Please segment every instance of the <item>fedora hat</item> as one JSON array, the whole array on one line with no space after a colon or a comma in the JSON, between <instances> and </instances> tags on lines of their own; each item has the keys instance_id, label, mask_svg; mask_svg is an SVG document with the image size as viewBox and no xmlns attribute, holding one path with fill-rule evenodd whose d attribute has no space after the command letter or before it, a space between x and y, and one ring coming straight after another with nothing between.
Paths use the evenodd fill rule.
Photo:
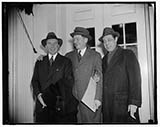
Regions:
<instances>
[{"instance_id":1,"label":"fedora hat","mask_svg":"<svg viewBox=\"0 0 160 127\"><path fill-rule=\"evenodd\" d=\"M49 39L57 39L58 40L58 44L61 46L63 44L63 40L61 38L57 38L57 37L54 32L49 32L47 35L47 37L41 41L41 43L45 48L46 44L46 41Z\"/></svg>"},{"instance_id":2,"label":"fedora hat","mask_svg":"<svg viewBox=\"0 0 160 127\"><path fill-rule=\"evenodd\" d=\"M73 37L75 36L73 35L81 35L88 38L89 42L92 38L89 34L89 31L86 29L82 27L76 27L74 30L74 32L70 34L72 38Z\"/></svg>"},{"instance_id":3,"label":"fedora hat","mask_svg":"<svg viewBox=\"0 0 160 127\"><path fill-rule=\"evenodd\" d=\"M103 42L103 37L107 35L111 35L119 37L121 35L119 33L115 31L111 28L109 27L105 27L103 31L103 35L99 38L99 41Z\"/></svg>"},{"instance_id":4,"label":"fedora hat","mask_svg":"<svg viewBox=\"0 0 160 127\"><path fill-rule=\"evenodd\" d=\"M41 43L44 48L46 45L45 39L44 39L40 41L42 42Z\"/></svg>"}]
</instances>

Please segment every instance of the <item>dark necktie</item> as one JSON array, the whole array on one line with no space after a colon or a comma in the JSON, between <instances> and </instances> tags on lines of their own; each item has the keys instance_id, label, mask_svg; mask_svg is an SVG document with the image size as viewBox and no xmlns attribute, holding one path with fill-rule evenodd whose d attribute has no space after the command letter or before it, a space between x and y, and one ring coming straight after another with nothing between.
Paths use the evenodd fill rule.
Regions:
<instances>
[{"instance_id":1,"label":"dark necktie","mask_svg":"<svg viewBox=\"0 0 160 127\"><path fill-rule=\"evenodd\" d=\"M52 66L53 62L53 56L52 56L49 61L50 62L50 66Z\"/></svg>"},{"instance_id":2,"label":"dark necktie","mask_svg":"<svg viewBox=\"0 0 160 127\"><path fill-rule=\"evenodd\" d=\"M78 53L78 61L80 61L82 56L81 55L81 49Z\"/></svg>"}]
</instances>

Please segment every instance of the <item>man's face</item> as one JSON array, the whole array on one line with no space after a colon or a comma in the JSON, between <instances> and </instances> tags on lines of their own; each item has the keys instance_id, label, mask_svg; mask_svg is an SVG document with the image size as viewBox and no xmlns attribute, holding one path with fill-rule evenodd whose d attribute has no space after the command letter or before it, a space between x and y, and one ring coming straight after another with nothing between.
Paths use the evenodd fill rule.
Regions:
<instances>
[{"instance_id":1,"label":"man's face","mask_svg":"<svg viewBox=\"0 0 160 127\"><path fill-rule=\"evenodd\" d=\"M52 56L53 55L58 52L58 51L60 47L58 43L58 40L56 39L48 39L46 42L46 49L48 50L48 54L49 52Z\"/></svg>"},{"instance_id":2,"label":"man's face","mask_svg":"<svg viewBox=\"0 0 160 127\"><path fill-rule=\"evenodd\" d=\"M111 35L107 35L103 37L103 41L104 47L105 47L107 51L111 52L112 51L116 48L117 44L118 37L115 37L115 38Z\"/></svg>"},{"instance_id":3,"label":"man's face","mask_svg":"<svg viewBox=\"0 0 160 127\"><path fill-rule=\"evenodd\" d=\"M74 46L75 44L76 49L80 50L85 48L87 43L88 39L80 35L74 35L73 40Z\"/></svg>"}]
</instances>

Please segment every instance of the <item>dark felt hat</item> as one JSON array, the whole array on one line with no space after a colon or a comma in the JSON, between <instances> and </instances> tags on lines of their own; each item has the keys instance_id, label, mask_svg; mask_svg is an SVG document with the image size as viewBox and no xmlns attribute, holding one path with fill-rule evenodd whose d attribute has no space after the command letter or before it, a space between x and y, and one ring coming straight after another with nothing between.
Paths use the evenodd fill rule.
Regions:
<instances>
[{"instance_id":1,"label":"dark felt hat","mask_svg":"<svg viewBox=\"0 0 160 127\"><path fill-rule=\"evenodd\" d=\"M44 48L46 45L46 40L44 38L41 42L41 43L43 46Z\"/></svg>"},{"instance_id":2,"label":"dark felt hat","mask_svg":"<svg viewBox=\"0 0 160 127\"><path fill-rule=\"evenodd\" d=\"M103 35L99 38L99 41L103 42L103 37L107 35L111 35L119 37L121 35L119 33L115 31L111 28L109 27L105 27L103 31Z\"/></svg>"},{"instance_id":3,"label":"dark felt hat","mask_svg":"<svg viewBox=\"0 0 160 127\"><path fill-rule=\"evenodd\" d=\"M46 44L46 41L49 39L57 39L58 40L58 44L61 46L63 44L63 40L61 38L57 38L57 37L54 32L49 32L47 35L47 37L41 41L41 43L45 48Z\"/></svg>"},{"instance_id":4,"label":"dark felt hat","mask_svg":"<svg viewBox=\"0 0 160 127\"><path fill-rule=\"evenodd\" d=\"M82 27L76 27L74 30L74 32L70 34L73 38L75 34L76 35L81 35L88 38L89 42L92 38L90 35L88 30Z\"/></svg>"}]
</instances>

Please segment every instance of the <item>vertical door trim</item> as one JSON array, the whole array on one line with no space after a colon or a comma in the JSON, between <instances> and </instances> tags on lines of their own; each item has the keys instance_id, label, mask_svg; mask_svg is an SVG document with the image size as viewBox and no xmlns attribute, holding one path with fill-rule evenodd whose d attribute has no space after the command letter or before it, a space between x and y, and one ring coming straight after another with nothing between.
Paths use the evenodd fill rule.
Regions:
<instances>
[{"instance_id":1,"label":"vertical door trim","mask_svg":"<svg viewBox=\"0 0 160 127\"><path fill-rule=\"evenodd\" d=\"M154 82L153 71L152 67L153 69L153 65L151 59L152 61L152 51L150 50L152 50L151 46L152 48L151 41L151 35L150 24L149 13L149 9L148 4L145 4L144 7L145 22L146 42L147 58L148 72L148 80L149 96L149 103L150 107L149 105L150 111L150 120L154 120L152 121L156 120L154 118Z\"/></svg>"}]
</instances>

